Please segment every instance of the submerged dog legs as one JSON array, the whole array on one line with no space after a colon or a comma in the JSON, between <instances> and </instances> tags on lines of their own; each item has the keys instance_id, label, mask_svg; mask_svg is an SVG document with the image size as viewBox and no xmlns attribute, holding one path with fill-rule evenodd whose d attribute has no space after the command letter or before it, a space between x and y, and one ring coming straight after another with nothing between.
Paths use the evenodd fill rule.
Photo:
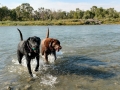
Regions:
<instances>
[{"instance_id":1,"label":"submerged dog legs","mask_svg":"<svg viewBox=\"0 0 120 90\"><path fill-rule=\"evenodd\" d=\"M39 54L36 58L37 64L35 70L36 71L38 71L39 67Z\"/></svg>"},{"instance_id":2,"label":"submerged dog legs","mask_svg":"<svg viewBox=\"0 0 120 90\"><path fill-rule=\"evenodd\" d=\"M22 60L21 62L23 56L22 52L21 54L19 50L17 50L17 55L19 64L21 64Z\"/></svg>"},{"instance_id":3,"label":"submerged dog legs","mask_svg":"<svg viewBox=\"0 0 120 90\"><path fill-rule=\"evenodd\" d=\"M30 77L33 77L31 69L31 63L30 65L31 61L31 58L30 60L28 56L26 56L27 63L27 67L30 75L32 76Z\"/></svg>"},{"instance_id":4,"label":"submerged dog legs","mask_svg":"<svg viewBox=\"0 0 120 90\"><path fill-rule=\"evenodd\" d=\"M48 59L48 55L45 53L44 52L46 63L47 64L49 64Z\"/></svg>"}]
</instances>

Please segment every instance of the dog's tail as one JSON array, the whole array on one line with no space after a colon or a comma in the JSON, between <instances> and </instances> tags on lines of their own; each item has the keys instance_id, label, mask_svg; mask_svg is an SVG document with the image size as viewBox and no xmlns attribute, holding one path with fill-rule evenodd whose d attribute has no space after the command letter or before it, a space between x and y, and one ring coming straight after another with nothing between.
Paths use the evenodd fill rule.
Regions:
<instances>
[{"instance_id":1,"label":"dog's tail","mask_svg":"<svg viewBox=\"0 0 120 90\"><path fill-rule=\"evenodd\" d=\"M49 29L48 27L48 31L46 37L47 38L49 38Z\"/></svg>"},{"instance_id":2,"label":"dog's tail","mask_svg":"<svg viewBox=\"0 0 120 90\"><path fill-rule=\"evenodd\" d=\"M17 27L18 32L19 30L21 41L23 41L23 37L21 32Z\"/></svg>"}]
</instances>

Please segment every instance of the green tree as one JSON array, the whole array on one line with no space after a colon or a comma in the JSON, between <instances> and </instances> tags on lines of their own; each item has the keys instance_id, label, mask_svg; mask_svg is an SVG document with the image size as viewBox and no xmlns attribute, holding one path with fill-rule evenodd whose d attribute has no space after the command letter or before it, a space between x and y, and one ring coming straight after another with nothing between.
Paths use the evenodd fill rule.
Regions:
<instances>
[{"instance_id":1,"label":"green tree","mask_svg":"<svg viewBox=\"0 0 120 90\"><path fill-rule=\"evenodd\" d=\"M16 12L18 17L18 20L32 20L32 17L33 13L32 13L34 9L33 10L33 6L32 8L29 3L24 3L22 4L16 8Z\"/></svg>"},{"instance_id":2,"label":"green tree","mask_svg":"<svg viewBox=\"0 0 120 90\"><path fill-rule=\"evenodd\" d=\"M113 9L115 8L111 8L107 9L109 19L110 18L118 18L119 16L119 15L116 10Z\"/></svg>"},{"instance_id":3,"label":"green tree","mask_svg":"<svg viewBox=\"0 0 120 90\"><path fill-rule=\"evenodd\" d=\"M34 12L34 20L40 20L40 15L38 11L36 9Z\"/></svg>"},{"instance_id":4,"label":"green tree","mask_svg":"<svg viewBox=\"0 0 120 90\"><path fill-rule=\"evenodd\" d=\"M86 19L93 19L94 18L94 14L90 11L88 10L84 13L83 18Z\"/></svg>"},{"instance_id":5,"label":"green tree","mask_svg":"<svg viewBox=\"0 0 120 90\"><path fill-rule=\"evenodd\" d=\"M76 12L72 10L68 13L67 14L67 15L69 19L73 19L74 17L74 13Z\"/></svg>"},{"instance_id":6,"label":"green tree","mask_svg":"<svg viewBox=\"0 0 120 90\"><path fill-rule=\"evenodd\" d=\"M76 8L77 19L82 19L83 15L84 15L84 11L83 11L78 8Z\"/></svg>"},{"instance_id":7,"label":"green tree","mask_svg":"<svg viewBox=\"0 0 120 90\"><path fill-rule=\"evenodd\" d=\"M0 21L1 21L4 20L2 21L9 20L10 19L9 14L10 16L10 10L5 6L4 6L0 8Z\"/></svg>"},{"instance_id":8,"label":"green tree","mask_svg":"<svg viewBox=\"0 0 120 90\"><path fill-rule=\"evenodd\" d=\"M57 18L60 19L66 19L66 12L61 10L58 10L57 13Z\"/></svg>"},{"instance_id":9,"label":"green tree","mask_svg":"<svg viewBox=\"0 0 120 90\"><path fill-rule=\"evenodd\" d=\"M51 18L51 10L50 9L46 9L43 7L39 8L38 9L38 14L39 16L38 17L42 20L47 20Z\"/></svg>"},{"instance_id":10,"label":"green tree","mask_svg":"<svg viewBox=\"0 0 120 90\"><path fill-rule=\"evenodd\" d=\"M12 21L16 21L17 19L17 15L15 9L11 9L13 10L10 10L10 16Z\"/></svg>"}]
</instances>

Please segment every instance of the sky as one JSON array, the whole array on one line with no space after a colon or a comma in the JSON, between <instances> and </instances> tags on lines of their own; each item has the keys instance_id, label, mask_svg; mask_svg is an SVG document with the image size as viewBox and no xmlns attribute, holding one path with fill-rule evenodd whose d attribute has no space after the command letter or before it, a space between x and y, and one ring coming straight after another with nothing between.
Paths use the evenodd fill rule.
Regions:
<instances>
[{"instance_id":1,"label":"sky","mask_svg":"<svg viewBox=\"0 0 120 90\"><path fill-rule=\"evenodd\" d=\"M90 10L91 7L93 6L97 6L98 8L103 7L104 9L113 8L118 11L120 11L120 0L0 0L0 7L2 6L6 6L11 9L15 8L23 3L28 3L35 9L33 10L38 10L38 8L43 7L46 9L57 10L55 11L60 10L65 11L76 10L76 8L79 8L81 10L85 10L83 11Z\"/></svg>"}]
</instances>

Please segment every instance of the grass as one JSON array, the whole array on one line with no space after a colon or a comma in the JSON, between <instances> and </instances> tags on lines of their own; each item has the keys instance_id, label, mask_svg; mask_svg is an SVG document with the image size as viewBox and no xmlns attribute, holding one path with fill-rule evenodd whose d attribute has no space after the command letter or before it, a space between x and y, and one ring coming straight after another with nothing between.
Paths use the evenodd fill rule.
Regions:
<instances>
[{"instance_id":1,"label":"grass","mask_svg":"<svg viewBox=\"0 0 120 90\"><path fill-rule=\"evenodd\" d=\"M37 25L82 25L83 24L80 20L76 22L73 20L54 20L50 21L49 20L45 21L2 21L0 22L0 26L17 26L18 25L23 26L27 26L30 25L28 26Z\"/></svg>"},{"instance_id":2,"label":"grass","mask_svg":"<svg viewBox=\"0 0 120 90\"><path fill-rule=\"evenodd\" d=\"M51 20L41 21L2 21L0 22L0 26L32 26L39 25L37 26L43 25L47 26L48 25L84 25L84 20L76 19L65 19L63 20L55 20L49 21ZM103 22L102 24L120 24L120 19L101 19L103 20L99 20Z\"/></svg>"},{"instance_id":3,"label":"grass","mask_svg":"<svg viewBox=\"0 0 120 90\"><path fill-rule=\"evenodd\" d=\"M120 19L112 19L106 18L108 19L104 19L100 20L104 23L102 24L120 24Z\"/></svg>"}]
</instances>

